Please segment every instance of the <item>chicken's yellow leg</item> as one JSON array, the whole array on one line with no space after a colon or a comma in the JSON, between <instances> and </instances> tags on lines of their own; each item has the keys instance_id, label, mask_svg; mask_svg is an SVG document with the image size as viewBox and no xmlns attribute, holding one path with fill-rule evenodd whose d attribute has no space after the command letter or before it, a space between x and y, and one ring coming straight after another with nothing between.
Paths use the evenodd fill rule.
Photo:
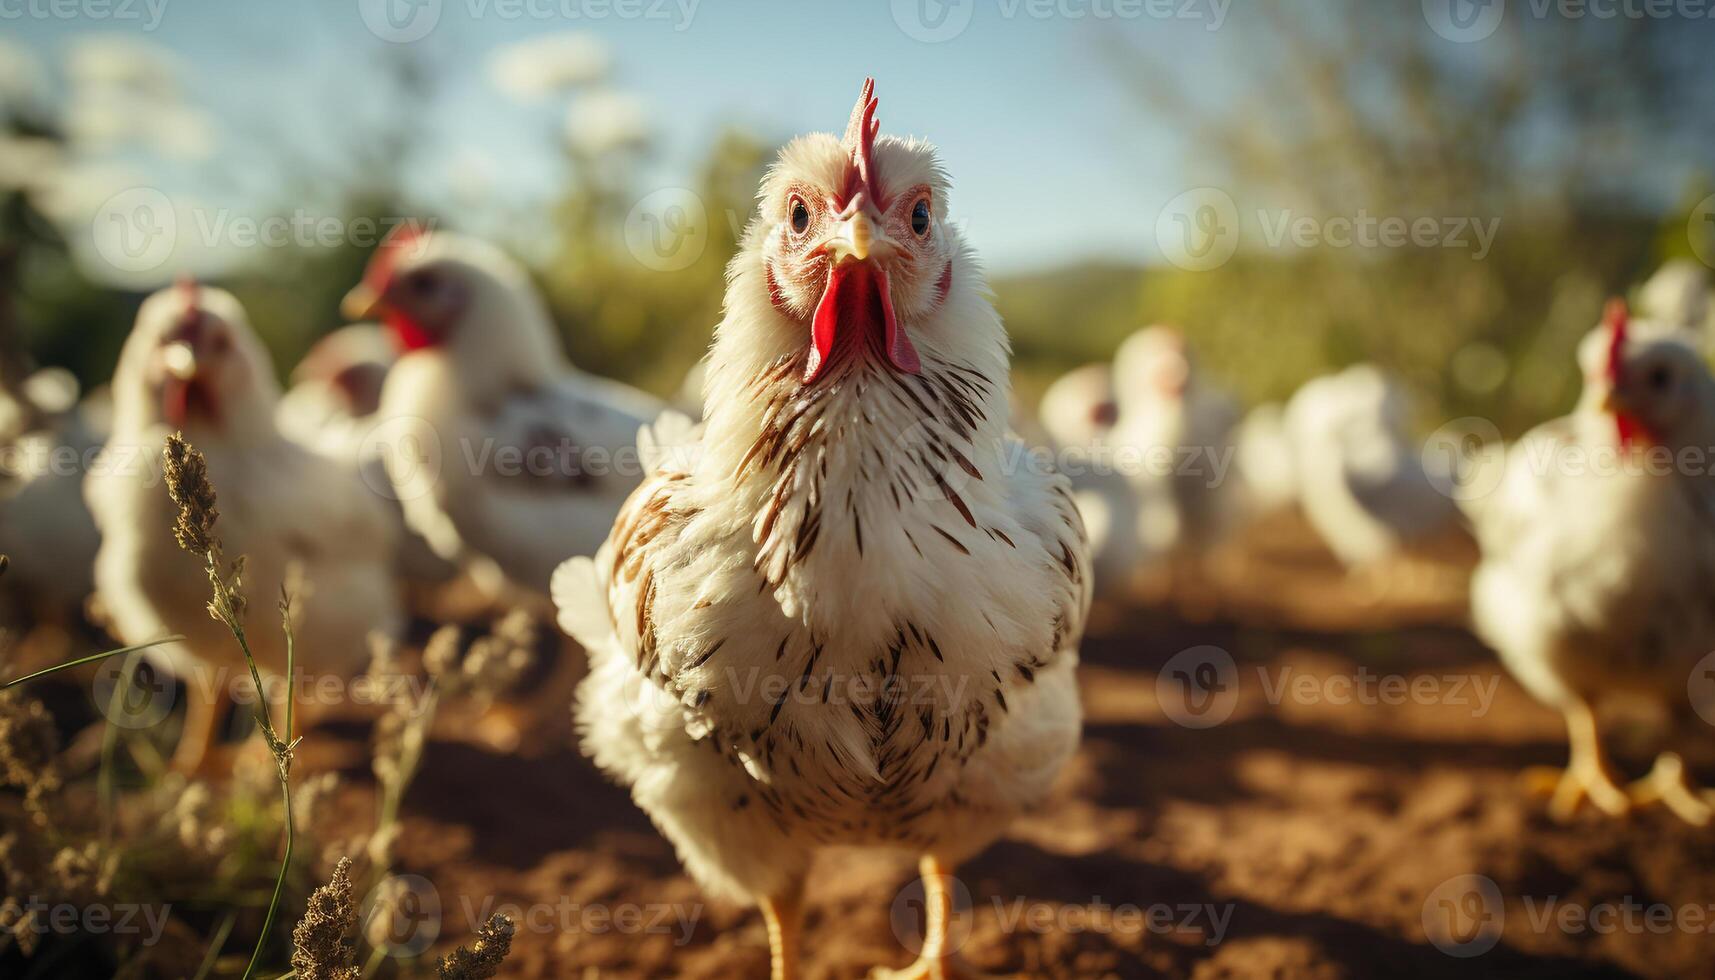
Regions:
<instances>
[{"instance_id":1,"label":"chicken's yellow leg","mask_svg":"<svg viewBox=\"0 0 1715 980\"><path fill-rule=\"evenodd\" d=\"M1645 806L1660 803L1677 816L1696 827L1706 827L1715 816L1715 794L1693 787L1681 757L1675 752L1665 752L1659 755L1650 773L1628 788L1628 796L1634 805Z\"/></svg>"},{"instance_id":2,"label":"chicken's yellow leg","mask_svg":"<svg viewBox=\"0 0 1715 980\"><path fill-rule=\"evenodd\" d=\"M794 980L798 975L799 940L802 916L802 883L797 883L785 894L764 899L760 902L767 928L771 954L771 980Z\"/></svg>"},{"instance_id":3,"label":"chicken's yellow leg","mask_svg":"<svg viewBox=\"0 0 1715 980\"><path fill-rule=\"evenodd\" d=\"M1534 789L1545 792L1550 796L1549 813L1555 819L1563 822L1571 819L1586 798L1599 809L1610 816L1623 817L1632 809L1632 800L1614 781L1600 737L1594 713L1584 701L1576 700L1565 710L1570 746L1570 761L1565 771L1531 770L1525 775Z\"/></svg>"},{"instance_id":4,"label":"chicken's yellow leg","mask_svg":"<svg viewBox=\"0 0 1715 980\"><path fill-rule=\"evenodd\" d=\"M954 911L951 874L934 856L926 856L921 860L920 871L925 894L926 918L923 946L918 961L903 970L876 970L871 973L872 980L992 980L989 975L973 969L962 961L950 947L949 932Z\"/></svg>"}]
</instances>

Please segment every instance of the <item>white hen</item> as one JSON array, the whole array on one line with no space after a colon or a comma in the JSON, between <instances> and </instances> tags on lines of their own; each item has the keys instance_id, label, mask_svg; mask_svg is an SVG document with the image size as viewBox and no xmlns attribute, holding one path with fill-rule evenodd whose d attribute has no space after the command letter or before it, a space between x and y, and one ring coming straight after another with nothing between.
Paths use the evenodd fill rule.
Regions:
<instances>
[{"instance_id":1,"label":"white hen","mask_svg":"<svg viewBox=\"0 0 1715 980\"><path fill-rule=\"evenodd\" d=\"M389 332L377 324L362 323L340 328L317 342L292 371L292 383L275 412L280 427L290 438L360 472L365 484L384 497L393 535L399 544L398 575L409 585L419 589L439 587L458 576L458 566L436 554L424 539L407 528L402 508L393 492L383 459L384 438L376 438L383 385L399 354Z\"/></svg>"},{"instance_id":2,"label":"white hen","mask_svg":"<svg viewBox=\"0 0 1715 980\"><path fill-rule=\"evenodd\" d=\"M1710 272L1707 267L1692 259L1676 259L1666 263L1651 276L1639 290L1638 304L1641 317L1670 326L1695 331L1700 335L1710 328L1711 296ZM1700 337L1706 344L1709 338Z\"/></svg>"},{"instance_id":3,"label":"white hen","mask_svg":"<svg viewBox=\"0 0 1715 980\"><path fill-rule=\"evenodd\" d=\"M1073 484L1075 501L1089 537L1097 595L1124 598L1137 571L1145 565L1147 556L1138 525L1140 513L1136 491L1114 463L1110 436L1117 417L1111 367L1106 364L1089 364L1067 373L1050 385L1039 404L1038 420L1059 454L1061 467Z\"/></svg>"},{"instance_id":4,"label":"white hen","mask_svg":"<svg viewBox=\"0 0 1715 980\"><path fill-rule=\"evenodd\" d=\"M1225 537L1239 514L1243 499L1236 482L1229 482L1234 458L1234 428L1239 418L1238 403L1197 374L1192 356L1181 334L1171 327L1153 326L1137 332L1122 343L1114 359L1114 379L1118 418L1111 436L1116 463L1132 485L1138 501L1137 529L1149 560L1168 559L1183 577L1199 577L1209 549Z\"/></svg>"},{"instance_id":5,"label":"white hen","mask_svg":"<svg viewBox=\"0 0 1715 980\"><path fill-rule=\"evenodd\" d=\"M174 632L187 638L172 658L176 669L194 671L186 680L189 714L175 763L183 770L197 769L210 757L205 753L225 697L248 677L233 637L206 612L210 589L200 560L179 549L173 534L175 509L159 479L159 460L166 437L176 430L205 455L220 507L219 530L229 557L246 556L247 635L261 667L276 674L284 668L285 648L275 605L290 565L302 567L306 592L295 598L297 668L304 676L343 676L360 668L368 658L367 634L397 631L402 621L389 559L393 549L382 501L349 470L288 440L274 422L279 390L269 359L237 301L225 291L185 284L154 294L143 303L114 375L114 432L85 483L85 496L103 536L95 567L96 587L120 640L137 644Z\"/></svg>"},{"instance_id":6,"label":"white hen","mask_svg":"<svg viewBox=\"0 0 1715 980\"><path fill-rule=\"evenodd\" d=\"M405 350L386 378L380 407L387 469L409 525L443 557L474 571L497 571L518 586L546 598L553 569L570 554L594 554L611 527L614 516L642 476L633 451L637 430L663 408L657 400L629 387L578 371L565 360L548 313L523 268L493 245L463 235L407 232L392 235L372 259L363 281L347 295L344 308L352 320L380 313Z\"/></svg>"},{"instance_id":7,"label":"white hen","mask_svg":"<svg viewBox=\"0 0 1715 980\"><path fill-rule=\"evenodd\" d=\"M36 409L28 415L42 424L0 450L0 553L10 556L11 568L0 582L0 590L18 594L34 619L67 624L78 621L93 587L92 566L100 539L79 488L84 475L99 448L101 436L79 408L77 381L62 369L42 369L25 381L22 394Z\"/></svg>"},{"instance_id":8,"label":"white hen","mask_svg":"<svg viewBox=\"0 0 1715 980\"><path fill-rule=\"evenodd\" d=\"M1664 752L1651 777L1628 793L1614 782L1598 732L1597 709L1618 695L1653 701L1687 730L1696 730L1687 693L1693 667L1715 644L1715 488L1705 463L1690 465L1715 445L1715 382L1696 350L1696 337L1657 325L1627 322L1623 305L1615 301L1605 325L1579 352L1588 372L1583 397L1572 415L1538 427L1502 456L1487 461L1502 470L1475 472L1467 505L1484 556L1472 583L1472 617L1479 633L1531 694L1565 714L1571 743L1571 765L1553 784L1552 814L1565 819L1587 798L1608 814L1622 814L1641 801L1661 801L1693 824L1709 823L1715 798L1689 786L1677 754Z\"/></svg>"},{"instance_id":9,"label":"white hen","mask_svg":"<svg viewBox=\"0 0 1715 980\"><path fill-rule=\"evenodd\" d=\"M630 501L597 558L568 561L554 581L563 625L589 649L592 665L577 702L586 752L626 785L707 890L761 902L769 924L775 977L794 975L798 901L813 853L844 843L922 854L929 922L921 960L903 976L955 976L945 932L950 911L947 868L987 847L1022 809L1041 800L1078 741L1080 718L1074 671L1088 600L1089 573L1082 530L1064 478L1019 465L1018 443L1007 435L1008 343L972 253L946 215L948 183L929 144L877 135L873 82L866 83L844 138L813 134L788 144L762 184L759 208L730 267L726 309L711 353L706 421L687 441L658 435L651 475Z\"/></svg>"},{"instance_id":10,"label":"white hen","mask_svg":"<svg viewBox=\"0 0 1715 980\"><path fill-rule=\"evenodd\" d=\"M1360 364L1304 384L1287 404L1285 426L1291 442L1299 487L1299 500L1306 518L1336 557L1349 569L1370 568L1409 545L1450 529L1459 518L1452 494L1452 473L1427 467L1421 448L1409 439L1409 397L1398 382L1374 365Z\"/></svg>"}]
</instances>

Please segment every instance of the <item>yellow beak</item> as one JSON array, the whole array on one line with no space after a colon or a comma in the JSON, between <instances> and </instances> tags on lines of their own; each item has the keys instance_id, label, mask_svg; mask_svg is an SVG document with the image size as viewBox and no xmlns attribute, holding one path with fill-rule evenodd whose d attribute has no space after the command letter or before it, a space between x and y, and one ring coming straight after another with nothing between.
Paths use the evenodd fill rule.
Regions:
<instances>
[{"instance_id":1,"label":"yellow beak","mask_svg":"<svg viewBox=\"0 0 1715 980\"><path fill-rule=\"evenodd\" d=\"M885 234L878 231L873 221L864 210L860 209L837 225L833 234L823 243L823 248L836 264L848 257L861 261L869 260L872 255L881 259L899 252L899 245Z\"/></svg>"},{"instance_id":2,"label":"yellow beak","mask_svg":"<svg viewBox=\"0 0 1715 980\"><path fill-rule=\"evenodd\" d=\"M381 295L366 283L360 282L343 297L340 306L341 315L348 321L358 321L372 319L379 313L382 303Z\"/></svg>"},{"instance_id":3,"label":"yellow beak","mask_svg":"<svg viewBox=\"0 0 1715 980\"><path fill-rule=\"evenodd\" d=\"M163 364L169 375L178 381L189 381L196 377L197 369L197 360L194 348L188 342L178 341L167 346L163 352Z\"/></svg>"}]
</instances>

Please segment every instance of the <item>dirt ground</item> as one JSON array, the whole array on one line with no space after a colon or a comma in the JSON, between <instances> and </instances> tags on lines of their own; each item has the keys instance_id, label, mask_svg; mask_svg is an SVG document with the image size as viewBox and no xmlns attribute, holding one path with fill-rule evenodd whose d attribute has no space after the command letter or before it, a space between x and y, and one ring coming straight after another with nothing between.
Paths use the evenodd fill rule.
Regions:
<instances>
[{"instance_id":1,"label":"dirt ground","mask_svg":"<svg viewBox=\"0 0 1715 980\"><path fill-rule=\"evenodd\" d=\"M1618 823L1589 814L1557 826L1520 785L1525 767L1561 763L1566 753L1561 722L1500 673L1492 655L1461 629L1457 587L1403 597L1396 582L1439 579L1414 573L1360 585L1342 577L1287 529L1260 549L1267 560L1192 605L1201 622L1138 606L1102 609L1083 653L1082 680L1087 716L1083 745L1050 803L958 875L969 896L957 927L967 959L985 970L1035 977L1715 977L1715 831L1696 832L1655 811ZM561 729L511 756L482 749L453 731L433 743L423 775L408 797L401 869L433 881L441 906L441 944L462 938L489 907L525 911L506 977L762 977L767 973L764 927L757 913L705 900L641 813L578 754ZM909 962L917 920L910 858L830 852L810 884L805 952L808 978L848 978ZM1179 684L1188 651L1219 663L1217 700L1194 705ZM1642 769L1649 756L1640 750L1626 761Z\"/></svg>"},{"instance_id":2,"label":"dirt ground","mask_svg":"<svg viewBox=\"0 0 1715 980\"><path fill-rule=\"evenodd\" d=\"M1528 697L1460 627L1467 546L1459 543L1380 577L1346 578L1296 524L1261 530L1243 554L1217 561L1212 584L1171 597L1143 582L1143 599L1099 608L1083 651L1084 742L1050 802L959 873L961 911L954 931L969 962L992 973L1036 977L1715 977L1715 830L1697 832L1656 811L1613 822L1588 813L1562 827L1522 788L1521 771L1565 760L1561 720ZM568 649L566 667L529 696L536 728L513 753L487 747L471 717L444 711L405 807L398 871L424 880L423 940L444 951L494 911L511 911L520 926L506 978L766 977L765 928L756 912L706 900L625 792L607 782L574 748L567 706L581 656ZM829 852L809 885L804 974L813 980L863 977L870 968L909 963L921 905L910 856ZM354 821L374 813L365 724L347 720L310 731L302 773L339 768ZM1629 770L1647 768L1646 744L1616 728ZM1715 737L1691 753L1701 775L1715 780Z\"/></svg>"}]
</instances>

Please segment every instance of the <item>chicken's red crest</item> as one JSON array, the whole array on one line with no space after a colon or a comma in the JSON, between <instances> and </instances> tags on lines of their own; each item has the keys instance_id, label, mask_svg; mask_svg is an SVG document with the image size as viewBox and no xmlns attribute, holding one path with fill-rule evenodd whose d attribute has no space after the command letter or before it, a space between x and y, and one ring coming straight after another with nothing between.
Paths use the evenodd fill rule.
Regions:
<instances>
[{"instance_id":1,"label":"chicken's red crest","mask_svg":"<svg viewBox=\"0 0 1715 980\"><path fill-rule=\"evenodd\" d=\"M875 117L879 101L874 94L875 80L870 76L865 81L851 115L842 142L852 157L853 171L848 180L841 205L848 203L857 192L862 191L879 207L885 207L876 178L874 159L874 143L879 131L879 121Z\"/></svg>"}]
</instances>

